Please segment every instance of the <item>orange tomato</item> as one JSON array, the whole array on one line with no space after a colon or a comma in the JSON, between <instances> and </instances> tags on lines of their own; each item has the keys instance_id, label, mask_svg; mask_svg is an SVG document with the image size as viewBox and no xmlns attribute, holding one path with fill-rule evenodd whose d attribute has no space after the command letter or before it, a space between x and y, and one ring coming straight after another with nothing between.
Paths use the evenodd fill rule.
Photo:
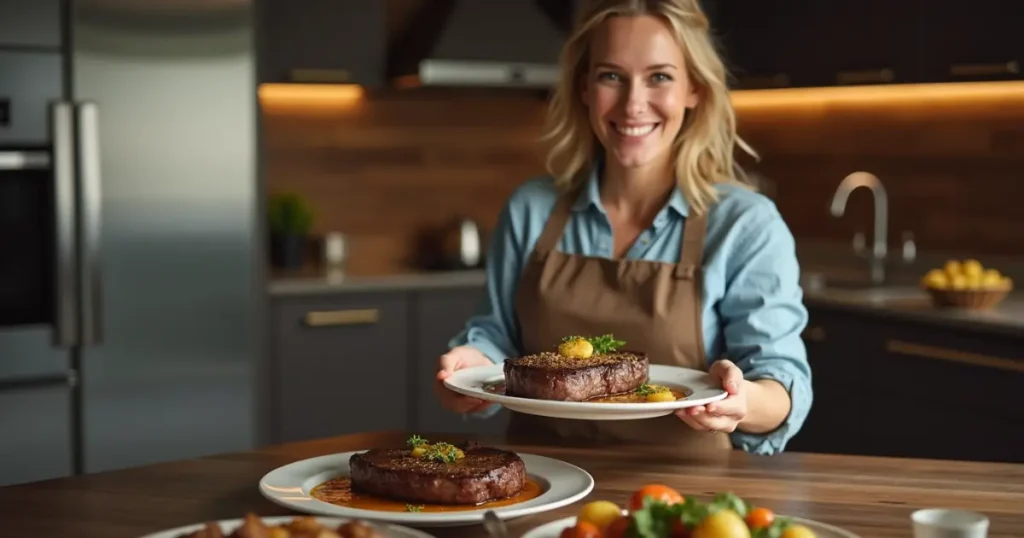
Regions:
<instances>
[{"instance_id":1,"label":"orange tomato","mask_svg":"<svg viewBox=\"0 0 1024 538\"><path fill-rule=\"evenodd\" d=\"M648 484L637 490L632 496L627 507L631 511L639 511L643 506L644 497L650 497L654 500L670 504L676 504L684 501L683 496L677 491L667 486L660 484Z\"/></svg>"},{"instance_id":2,"label":"orange tomato","mask_svg":"<svg viewBox=\"0 0 1024 538\"><path fill-rule=\"evenodd\" d=\"M602 538L602 533L596 526L591 523L582 521L578 521L576 525L568 527L561 532L560 538Z\"/></svg>"},{"instance_id":3,"label":"orange tomato","mask_svg":"<svg viewBox=\"0 0 1024 538\"><path fill-rule=\"evenodd\" d=\"M771 525L774 520L774 513L769 509L761 507L756 507L749 511L745 519L748 526L753 529L765 528Z\"/></svg>"},{"instance_id":4,"label":"orange tomato","mask_svg":"<svg viewBox=\"0 0 1024 538\"><path fill-rule=\"evenodd\" d=\"M604 529L603 538L625 538L629 526L631 521L631 518L627 516L620 516L614 520Z\"/></svg>"}]
</instances>

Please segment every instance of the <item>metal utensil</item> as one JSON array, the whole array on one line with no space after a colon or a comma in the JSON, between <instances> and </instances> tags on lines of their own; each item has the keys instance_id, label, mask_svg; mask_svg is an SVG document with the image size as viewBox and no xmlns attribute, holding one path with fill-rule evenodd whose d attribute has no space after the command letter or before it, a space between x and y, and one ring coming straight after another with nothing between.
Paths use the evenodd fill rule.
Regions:
<instances>
[{"instance_id":1,"label":"metal utensil","mask_svg":"<svg viewBox=\"0 0 1024 538\"><path fill-rule=\"evenodd\" d=\"M504 523L496 514L493 510L489 510L484 513L483 524L485 529L492 538L507 538L508 532Z\"/></svg>"}]
</instances>

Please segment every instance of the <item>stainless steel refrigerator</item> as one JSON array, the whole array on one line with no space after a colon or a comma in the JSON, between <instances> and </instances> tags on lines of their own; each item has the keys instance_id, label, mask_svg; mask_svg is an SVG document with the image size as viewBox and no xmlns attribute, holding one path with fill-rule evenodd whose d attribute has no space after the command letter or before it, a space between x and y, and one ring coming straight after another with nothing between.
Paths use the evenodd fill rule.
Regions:
<instances>
[{"instance_id":1,"label":"stainless steel refrigerator","mask_svg":"<svg viewBox=\"0 0 1024 538\"><path fill-rule=\"evenodd\" d=\"M263 256L258 177L253 6L251 0L0 0L0 485L251 448L258 442L260 344L263 303Z\"/></svg>"}]
</instances>

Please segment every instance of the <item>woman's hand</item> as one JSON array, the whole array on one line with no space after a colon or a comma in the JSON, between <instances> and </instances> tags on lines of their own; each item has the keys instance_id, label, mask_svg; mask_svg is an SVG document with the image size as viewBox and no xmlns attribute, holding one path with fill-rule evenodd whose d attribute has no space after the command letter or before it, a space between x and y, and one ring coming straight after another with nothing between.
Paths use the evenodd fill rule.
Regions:
<instances>
[{"instance_id":1,"label":"woman's hand","mask_svg":"<svg viewBox=\"0 0 1024 538\"><path fill-rule=\"evenodd\" d=\"M749 383L744 380L742 371L731 361L723 359L714 362L709 370L709 374L720 382L721 386L728 394L727 398L706 405L687 408L677 411L676 415L687 424L698 431L721 432L730 433L736 430L742 421L747 418Z\"/></svg>"},{"instance_id":2,"label":"woman's hand","mask_svg":"<svg viewBox=\"0 0 1024 538\"><path fill-rule=\"evenodd\" d=\"M451 390L444 386L443 381L452 375L455 371L476 366L491 366L493 362L476 349L469 346L457 346L439 358L439 368L436 376L435 391L443 407L451 411L462 414L479 412L485 410L492 403L462 395Z\"/></svg>"}]
</instances>

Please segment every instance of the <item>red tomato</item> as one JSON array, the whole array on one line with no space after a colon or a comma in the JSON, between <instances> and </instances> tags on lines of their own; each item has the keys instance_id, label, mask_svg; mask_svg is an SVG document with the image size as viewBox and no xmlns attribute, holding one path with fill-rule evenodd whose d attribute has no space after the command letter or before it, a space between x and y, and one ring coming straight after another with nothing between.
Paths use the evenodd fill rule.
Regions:
<instances>
[{"instance_id":1,"label":"red tomato","mask_svg":"<svg viewBox=\"0 0 1024 538\"><path fill-rule=\"evenodd\" d=\"M603 534L603 538L625 538L629 526L631 521L630 517L626 516L620 516L611 522L605 529Z\"/></svg>"},{"instance_id":2,"label":"red tomato","mask_svg":"<svg viewBox=\"0 0 1024 538\"><path fill-rule=\"evenodd\" d=\"M690 538L690 531L685 525L682 521L674 521L671 533L671 538Z\"/></svg>"},{"instance_id":3,"label":"red tomato","mask_svg":"<svg viewBox=\"0 0 1024 538\"><path fill-rule=\"evenodd\" d=\"M769 509L761 507L757 507L749 511L745 519L748 526L752 529L756 529L765 528L771 525L774 520L774 513Z\"/></svg>"},{"instance_id":4,"label":"red tomato","mask_svg":"<svg viewBox=\"0 0 1024 538\"><path fill-rule=\"evenodd\" d=\"M560 538L602 538L602 533L596 526L588 522L579 521L575 526L568 527L561 532Z\"/></svg>"},{"instance_id":5,"label":"red tomato","mask_svg":"<svg viewBox=\"0 0 1024 538\"><path fill-rule=\"evenodd\" d=\"M627 507L631 511L636 511L642 509L644 497L650 497L654 500L670 504L676 504L684 501L683 496L677 491L667 486L660 484L648 484L637 490L632 496Z\"/></svg>"}]
</instances>

